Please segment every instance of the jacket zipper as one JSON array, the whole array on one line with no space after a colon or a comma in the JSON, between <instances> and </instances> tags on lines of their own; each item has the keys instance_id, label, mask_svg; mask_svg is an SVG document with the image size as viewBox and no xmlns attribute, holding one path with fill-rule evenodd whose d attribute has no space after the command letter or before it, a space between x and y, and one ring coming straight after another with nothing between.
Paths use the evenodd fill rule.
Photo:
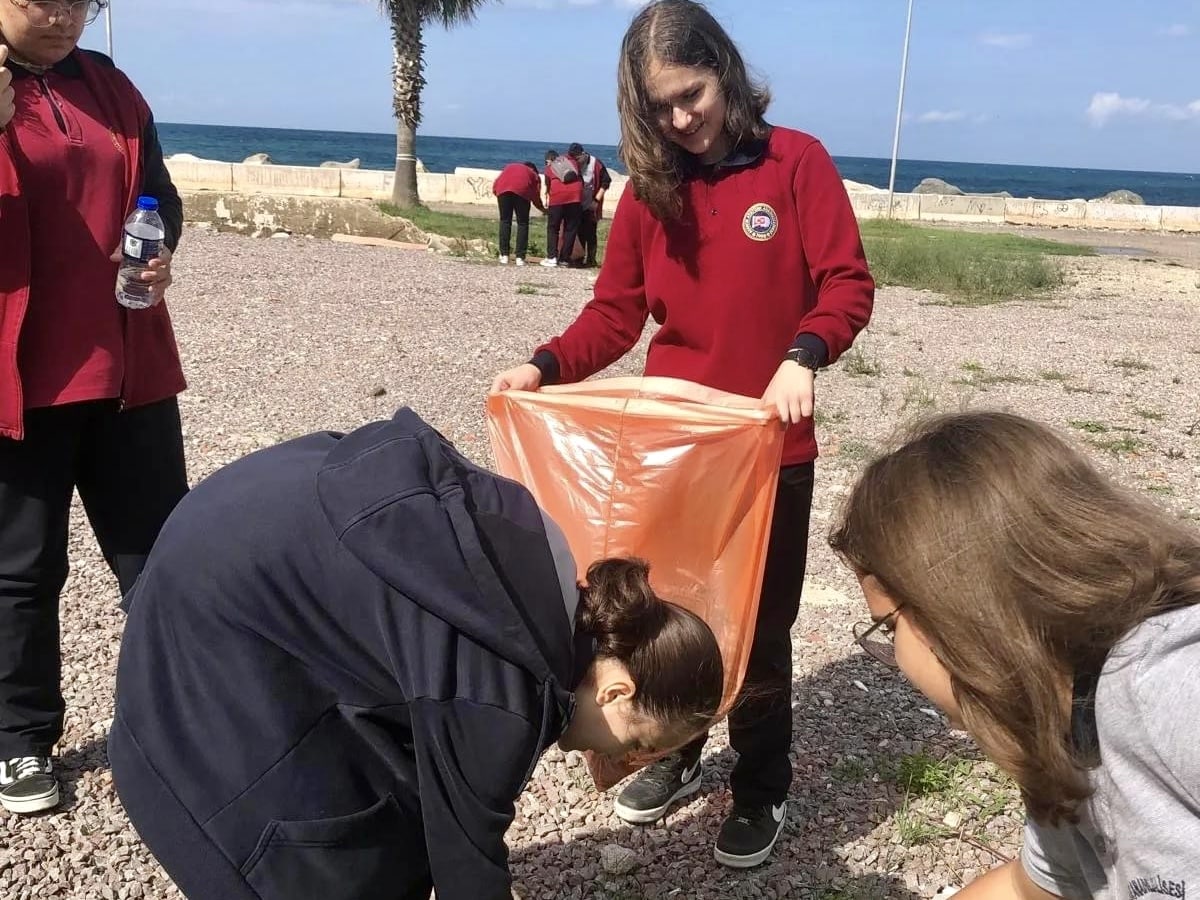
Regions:
<instances>
[{"instance_id":1,"label":"jacket zipper","mask_svg":"<svg viewBox=\"0 0 1200 900\"><path fill-rule=\"evenodd\" d=\"M44 96L47 100L54 114L57 123L63 135L69 138L70 136L66 121L62 111L44 76L40 74L35 77ZM127 404L125 393L126 380L123 374L119 402L119 411L123 412L126 408Z\"/></svg>"},{"instance_id":2,"label":"jacket zipper","mask_svg":"<svg viewBox=\"0 0 1200 900\"><path fill-rule=\"evenodd\" d=\"M44 76L39 74L36 77L42 92L46 98L55 116L56 121L63 135L69 137L66 121L58 104L49 88Z\"/></svg>"}]
</instances>

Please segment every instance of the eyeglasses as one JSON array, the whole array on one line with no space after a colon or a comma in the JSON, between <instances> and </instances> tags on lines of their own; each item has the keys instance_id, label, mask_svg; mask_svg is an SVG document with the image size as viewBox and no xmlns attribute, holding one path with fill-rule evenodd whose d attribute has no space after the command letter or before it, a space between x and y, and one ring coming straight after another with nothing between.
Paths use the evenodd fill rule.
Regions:
<instances>
[{"instance_id":1,"label":"eyeglasses","mask_svg":"<svg viewBox=\"0 0 1200 900\"><path fill-rule=\"evenodd\" d=\"M895 654L894 637L895 622L903 607L898 607L885 617L877 621L864 621L856 623L852 628L855 641L871 658L892 669L899 669Z\"/></svg>"},{"instance_id":2,"label":"eyeglasses","mask_svg":"<svg viewBox=\"0 0 1200 900\"><path fill-rule=\"evenodd\" d=\"M90 25L96 20L100 12L108 6L107 0L76 0L70 3L59 0L9 0L16 6L24 10L31 26L38 28L47 28L68 18L75 22L81 22L85 25Z\"/></svg>"}]
</instances>

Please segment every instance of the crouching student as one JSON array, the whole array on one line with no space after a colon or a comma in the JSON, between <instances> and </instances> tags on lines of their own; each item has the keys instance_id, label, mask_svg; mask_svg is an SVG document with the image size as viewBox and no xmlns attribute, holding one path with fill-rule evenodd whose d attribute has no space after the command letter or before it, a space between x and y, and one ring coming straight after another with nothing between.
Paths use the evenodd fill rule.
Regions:
<instances>
[{"instance_id":1,"label":"crouching student","mask_svg":"<svg viewBox=\"0 0 1200 900\"><path fill-rule=\"evenodd\" d=\"M962 900L1184 898L1187 883L1200 888L1200 601L1200 534L1137 495L1116 486L1047 427L1006 413L972 413L940 418L918 427L906 444L871 464L853 491L831 544L858 573L873 621L855 628L859 643L874 657L901 670L913 684L970 732L985 752L1020 785L1028 814L1022 858L985 875L956 896Z\"/></svg>"},{"instance_id":2,"label":"crouching student","mask_svg":"<svg viewBox=\"0 0 1200 900\"><path fill-rule=\"evenodd\" d=\"M109 754L119 795L145 843L190 900L355 900L424 898L486 900L511 897L504 835L514 817L514 803L548 745L615 755L669 748L709 726L721 702L723 670L716 639L700 618L655 596L644 563L614 558L593 563L582 588L562 533L521 486L472 465L414 413L404 408L392 419L345 434L318 433L263 450L220 470L196 487L168 521L129 599Z\"/></svg>"}]
</instances>

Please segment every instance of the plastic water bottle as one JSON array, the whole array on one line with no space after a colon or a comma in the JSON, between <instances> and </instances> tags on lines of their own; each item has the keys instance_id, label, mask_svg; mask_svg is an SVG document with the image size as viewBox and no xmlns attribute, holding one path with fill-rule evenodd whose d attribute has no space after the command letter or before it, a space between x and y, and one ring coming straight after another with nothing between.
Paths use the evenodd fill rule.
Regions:
<instances>
[{"instance_id":1,"label":"plastic water bottle","mask_svg":"<svg viewBox=\"0 0 1200 900\"><path fill-rule=\"evenodd\" d=\"M118 273L116 288L116 299L122 305L131 309L145 309L152 305L151 286L140 280L140 275L149 270L149 263L159 255L165 236L165 227L158 213L158 202L154 197L142 196L138 200L137 208L125 221L122 245L123 258Z\"/></svg>"}]
</instances>

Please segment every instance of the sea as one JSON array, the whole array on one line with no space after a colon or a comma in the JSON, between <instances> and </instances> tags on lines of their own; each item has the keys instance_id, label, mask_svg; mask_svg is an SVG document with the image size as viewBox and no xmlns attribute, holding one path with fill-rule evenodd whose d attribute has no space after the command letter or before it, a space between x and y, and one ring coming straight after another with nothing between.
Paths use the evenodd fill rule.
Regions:
<instances>
[{"instance_id":1,"label":"sea","mask_svg":"<svg viewBox=\"0 0 1200 900\"><path fill-rule=\"evenodd\" d=\"M1046 199L1092 199L1119 189L1132 190L1151 205L1200 206L1200 174L1130 171L901 159L897 164L896 190L908 192L926 177L938 177L968 193L1010 192L1013 196ZM189 153L201 158L237 162L255 153L267 153L275 164L315 166L325 161L348 161L358 157L362 168L392 170L395 158L395 134L389 134L157 123L165 154ZM564 152L568 141L515 141L418 135L416 154L430 172L451 173L457 167L498 169L514 161L532 161L540 165L548 148ZM843 179L887 188L890 161L882 158L844 156L834 158ZM586 148L617 172L621 170L615 146L594 144Z\"/></svg>"}]
</instances>

